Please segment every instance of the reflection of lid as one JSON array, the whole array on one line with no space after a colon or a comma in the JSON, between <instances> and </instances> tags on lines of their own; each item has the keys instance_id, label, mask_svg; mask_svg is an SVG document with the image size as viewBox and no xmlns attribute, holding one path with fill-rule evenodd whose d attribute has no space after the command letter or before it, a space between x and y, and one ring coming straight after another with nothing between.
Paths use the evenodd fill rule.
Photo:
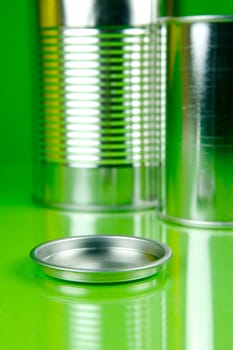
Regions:
<instances>
[{"instance_id":1,"label":"reflection of lid","mask_svg":"<svg viewBox=\"0 0 233 350\"><path fill-rule=\"evenodd\" d=\"M130 282L114 284L92 284L76 283L68 281L63 281L40 274L38 281L38 286L42 291L45 297L63 304L67 304L79 302L84 303L103 305L114 302L128 302L136 300L140 302L141 298L146 298L144 297L159 295L167 290L168 282L169 282L165 271L161 270L156 276L152 276L135 282L134 283Z\"/></svg>"},{"instance_id":2,"label":"reflection of lid","mask_svg":"<svg viewBox=\"0 0 233 350\"><path fill-rule=\"evenodd\" d=\"M31 255L32 259L36 261L47 275L60 279L78 282L95 283L113 283L138 280L156 274L171 256L171 249L165 245L156 241L129 236L122 236L91 235L87 236L71 237L58 240L54 240L40 245L32 250Z\"/></svg>"},{"instance_id":3,"label":"reflection of lid","mask_svg":"<svg viewBox=\"0 0 233 350\"><path fill-rule=\"evenodd\" d=\"M163 320L166 320L166 295L169 285L168 279L163 275L161 270L161 275L144 279L133 283L101 284L96 285L70 282L50 278L41 274L38 282L42 292L46 308L44 316L51 331L47 332L49 337L50 344L63 344L63 349L80 349L84 350L95 349L109 349L113 350L126 349L151 349L162 348L161 343L164 337L162 337L165 324Z\"/></svg>"}]
</instances>

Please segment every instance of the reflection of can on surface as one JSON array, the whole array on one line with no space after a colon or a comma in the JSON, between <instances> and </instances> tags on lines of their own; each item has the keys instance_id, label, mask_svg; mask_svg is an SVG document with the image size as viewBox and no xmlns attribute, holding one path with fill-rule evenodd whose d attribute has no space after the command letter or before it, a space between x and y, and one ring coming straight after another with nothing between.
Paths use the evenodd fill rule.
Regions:
<instances>
[{"instance_id":1,"label":"reflection of can on surface","mask_svg":"<svg viewBox=\"0 0 233 350\"><path fill-rule=\"evenodd\" d=\"M68 350L78 349L87 350L117 350L121 349L130 350L140 350L145 349L152 350L157 348L161 349L165 346L166 332L166 315L164 314L166 306L166 299L169 283L165 276L160 276L159 280L150 278L136 283L127 283L115 285L110 284L103 286L99 285L95 286L81 284L61 283L51 279L43 278L41 286L44 293L45 313L45 318L43 323L44 329L42 338L47 335L47 341L50 345L50 349L58 349L57 344L61 345L61 349Z\"/></svg>"},{"instance_id":2,"label":"reflection of can on surface","mask_svg":"<svg viewBox=\"0 0 233 350\"><path fill-rule=\"evenodd\" d=\"M35 195L46 204L73 208L96 208L143 207L152 206L156 204L157 152L157 133L154 106L154 55L153 24L157 11L157 2L153 0L142 2L125 0L119 1L88 0L84 2L67 0L59 2L55 0L40 0L40 36L42 101L37 132L38 138Z\"/></svg>"},{"instance_id":3,"label":"reflection of can on surface","mask_svg":"<svg viewBox=\"0 0 233 350\"><path fill-rule=\"evenodd\" d=\"M163 132L165 133L163 146L164 152L162 161L163 165L161 206L160 210L164 216L183 222L189 222L193 224L217 224L233 225L233 219L233 101L232 97L233 83L233 63L232 59L233 45L233 17L220 17L195 17L171 19L161 25L167 31L164 43L168 49L167 63L166 102L166 114Z\"/></svg>"}]
</instances>

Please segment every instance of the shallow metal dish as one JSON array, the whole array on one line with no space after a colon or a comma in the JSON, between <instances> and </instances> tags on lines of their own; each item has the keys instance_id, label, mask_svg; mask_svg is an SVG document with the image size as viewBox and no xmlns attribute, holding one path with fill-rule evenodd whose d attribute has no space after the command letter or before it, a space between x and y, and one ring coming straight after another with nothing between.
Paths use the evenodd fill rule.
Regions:
<instances>
[{"instance_id":1,"label":"shallow metal dish","mask_svg":"<svg viewBox=\"0 0 233 350\"><path fill-rule=\"evenodd\" d=\"M35 247L30 254L32 259L39 264L44 273L50 276L64 280L91 283L114 283L141 279L157 273L164 264L171 256L171 249L164 244L156 241L132 236L89 235L87 236L71 237L47 242Z\"/></svg>"}]
</instances>

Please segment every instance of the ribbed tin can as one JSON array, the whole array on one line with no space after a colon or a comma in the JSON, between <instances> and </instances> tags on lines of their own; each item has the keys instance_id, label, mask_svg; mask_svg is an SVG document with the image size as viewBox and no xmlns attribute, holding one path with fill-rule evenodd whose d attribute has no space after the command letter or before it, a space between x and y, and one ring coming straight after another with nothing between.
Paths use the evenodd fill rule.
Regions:
<instances>
[{"instance_id":1,"label":"ribbed tin can","mask_svg":"<svg viewBox=\"0 0 233 350\"><path fill-rule=\"evenodd\" d=\"M219 16L201 16L197 17L171 18L164 20L160 25L160 32L165 35L165 39L160 41L160 51L166 53L165 61L161 59L159 66L160 73L165 68L164 72L165 82L159 86L164 92L160 105L165 107L160 109L161 115L161 139L162 185L160 205L160 211L162 216L180 223L194 225L233 226L233 101L232 97L233 85L233 17Z\"/></svg>"},{"instance_id":2,"label":"ribbed tin can","mask_svg":"<svg viewBox=\"0 0 233 350\"><path fill-rule=\"evenodd\" d=\"M34 189L35 197L46 204L58 207L84 209L109 209L150 207L156 205L157 200L158 168L158 126L155 114L155 37L154 22L158 13L156 0L135 1L71 0L39 0L40 16L41 103L40 114L35 127L36 142L35 167L35 182Z\"/></svg>"}]
</instances>

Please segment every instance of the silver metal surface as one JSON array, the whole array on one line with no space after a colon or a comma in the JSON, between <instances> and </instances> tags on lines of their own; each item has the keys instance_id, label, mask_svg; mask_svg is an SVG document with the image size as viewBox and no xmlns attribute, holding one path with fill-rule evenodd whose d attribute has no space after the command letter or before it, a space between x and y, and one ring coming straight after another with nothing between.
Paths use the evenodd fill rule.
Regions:
<instances>
[{"instance_id":1,"label":"silver metal surface","mask_svg":"<svg viewBox=\"0 0 233 350\"><path fill-rule=\"evenodd\" d=\"M31 251L31 258L40 265L43 272L50 276L64 280L91 283L114 283L141 279L157 273L164 265L171 256L171 249L165 245L159 242L138 237L124 236L91 235L87 236L72 237L51 241L38 246Z\"/></svg>"},{"instance_id":2,"label":"silver metal surface","mask_svg":"<svg viewBox=\"0 0 233 350\"><path fill-rule=\"evenodd\" d=\"M35 196L47 204L60 207L88 209L92 208L147 207L155 206L157 201L158 143L158 124L155 117L155 37L154 24L157 14L157 0L147 0L142 3L138 0L88 1L64 0L59 2L40 0L40 7L41 108L35 131L37 136L35 182Z\"/></svg>"},{"instance_id":3,"label":"silver metal surface","mask_svg":"<svg viewBox=\"0 0 233 350\"><path fill-rule=\"evenodd\" d=\"M89 27L103 25L111 25L109 26L118 25L125 25L136 26L150 23L151 21L157 14L158 1L154 0L144 0L143 2L139 0L113 0L109 1L103 0L86 0L85 2L80 0L62 0L61 19L61 24L70 27Z\"/></svg>"},{"instance_id":4,"label":"silver metal surface","mask_svg":"<svg viewBox=\"0 0 233 350\"><path fill-rule=\"evenodd\" d=\"M165 82L161 87L165 91L162 103L166 109L161 112L163 122L161 126L162 140L161 151L162 173L162 185L160 207L161 215L167 218L184 224L209 225L220 225L233 226L233 100L232 96L233 86L233 17L216 16L218 17L199 17L173 18L167 19L160 24L161 33L165 31L167 40L161 41L161 51L167 52ZM159 70L164 70L164 60L161 59Z\"/></svg>"}]
</instances>

